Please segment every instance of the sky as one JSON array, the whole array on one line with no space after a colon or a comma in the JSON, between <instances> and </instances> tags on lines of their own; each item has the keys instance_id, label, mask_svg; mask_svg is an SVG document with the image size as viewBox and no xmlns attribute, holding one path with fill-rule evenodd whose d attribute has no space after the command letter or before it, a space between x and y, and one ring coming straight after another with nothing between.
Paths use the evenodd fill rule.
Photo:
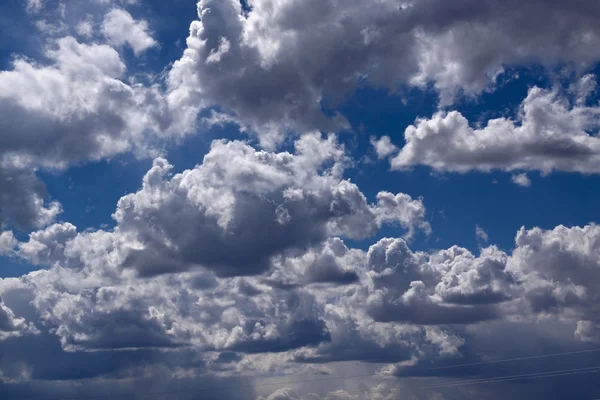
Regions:
<instances>
[{"instance_id":1,"label":"sky","mask_svg":"<svg viewBox=\"0 0 600 400\"><path fill-rule=\"evenodd\" d=\"M0 399L139 399L310 400L598 399L600 364L600 209L600 96L597 90L600 56L600 3L583 0L245 0L4 0L0 6Z\"/></svg>"}]
</instances>

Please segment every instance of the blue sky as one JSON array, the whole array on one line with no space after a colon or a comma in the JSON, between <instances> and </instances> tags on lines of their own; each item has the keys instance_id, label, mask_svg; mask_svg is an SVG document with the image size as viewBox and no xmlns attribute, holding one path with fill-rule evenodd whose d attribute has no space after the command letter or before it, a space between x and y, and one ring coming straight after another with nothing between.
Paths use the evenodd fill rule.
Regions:
<instances>
[{"instance_id":1,"label":"blue sky","mask_svg":"<svg viewBox=\"0 0 600 400\"><path fill-rule=\"evenodd\" d=\"M210 387L229 388L213 398L276 400L396 399L403 392L412 399L596 399L600 393L590 385L598 371L595 356L600 338L600 232L597 199L600 192L600 96L596 88L600 67L600 5L585 2L527 0L446 2L441 0L378 1L290 0L173 0L9 0L0 5L0 398L158 394L166 399L178 392L185 400ZM538 372L547 376L511 381L506 377ZM496 382L465 387L465 380L500 379Z\"/></svg>"}]
</instances>

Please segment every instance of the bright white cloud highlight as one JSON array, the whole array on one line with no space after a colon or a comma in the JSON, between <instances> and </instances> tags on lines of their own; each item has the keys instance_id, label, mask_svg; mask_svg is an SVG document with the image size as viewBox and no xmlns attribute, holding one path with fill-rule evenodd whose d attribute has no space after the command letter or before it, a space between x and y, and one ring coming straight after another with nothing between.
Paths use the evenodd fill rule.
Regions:
<instances>
[{"instance_id":1,"label":"bright white cloud highlight","mask_svg":"<svg viewBox=\"0 0 600 400\"><path fill-rule=\"evenodd\" d=\"M113 9L105 15L102 25L102 29L103 33L111 43L117 46L129 45L137 57L146 50L157 45L156 40L151 36L147 22L143 20L134 20L132 16L126 11L122 9Z\"/></svg>"},{"instance_id":2,"label":"bright white cloud highlight","mask_svg":"<svg viewBox=\"0 0 600 400\"><path fill-rule=\"evenodd\" d=\"M391 161L392 169L403 170L416 165L426 165L438 171L447 171L464 173L473 170L487 172L494 170L514 171L523 170L536 170L546 174L556 171L587 173L600 173L600 139L593 134L599 127L600 107L590 107L571 104L555 90L546 90L533 87L522 102L517 120L502 118L489 120L485 127L478 129L471 127L468 120L457 111L439 112L429 119L418 119L415 124L408 127L404 134L406 144Z\"/></svg>"}]
</instances>

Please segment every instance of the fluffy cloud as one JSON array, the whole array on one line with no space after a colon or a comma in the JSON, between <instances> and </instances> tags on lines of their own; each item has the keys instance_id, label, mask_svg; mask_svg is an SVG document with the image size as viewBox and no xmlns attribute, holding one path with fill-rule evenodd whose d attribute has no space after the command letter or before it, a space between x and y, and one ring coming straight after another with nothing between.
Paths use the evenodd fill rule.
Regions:
<instances>
[{"instance_id":1,"label":"fluffy cloud","mask_svg":"<svg viewBox=\"0 0 600 400\"><path fill-rule=\"evenodd\" d=\"M389 136L383 136L379 139L371 138L371 143L374 148L379 159L384 159L397 152L397 147L391 143L391 140Z\"/></svg>"},{"instance_id":2,"label":"fluffy cloud","mask_svg":"<svg viewBox=\"0 0 600 400\"><path fill-rule=\"evenodd\" d=\"M376 320L384 322L394 321L428 325L453 324L467 324L501 317L495 304L505 300L506 293L510 293L510 279L504 272L507 256L493 247L484 249L479 257L473 256L468 250L456 247L428 255L424 253L413 253L404 241L397 239L383 239L369 249L368 256L370 268L369 276L373 285L366 285L367 291L356 298L357 303L365 303L368 314Z\"/></svg>"},{"instance_id":3,"label":"fluffy cloud","mask_svg":"<svg viewBox=\"0 0 600 400\"><path fill-rule=\"evenodd\" d=\"M248 353L283 352L332 340L316 293L303 288L308 285L335 287L356 284L359 278L358 265L364 256L347 248L338 237L364 238L375 234L383 223L398 223L410 234L417 229L428 231L423 203L404 194L379 193L376 204L369 204L356 185L341 177L349 160L333 135L307 134L296 141L295 153L258 151L243 142L215 141L201 165L172 176L170 164L158 158L145 176L140 191L122 197L113 216L118 224L112 231L78 232L71 223L55 224L29 235L29 240L18 245L17 254L33 264L53 266L49 271L39 271L26 278L36 308L45 324L54 326L64 348L71 350L94 349L174 347L191 344L206 349ZM143 280L137 275L170 274L153 280ZM197 272L181 273L195 266Z\"/></svg>"},{"instance_id":4,"label":"fluffy cloud","mask_svg":"<svg viewBox=\"0 0 600 400\"><path fill-rule=\"evenodd\" d=\"M520 281L524 282L526 290L523 294L532 310L541 313L565 315L581 321L576 328L578 337L588 340L597 339L598 330L593 327L598 325L598 299L600 276L600 266L599 259L600 228L596 225L588 225L582 228L578 227L569 228L562 226L547 231L537 228L530 230L521 229L516 236L516 248L509 261L508 270Z\"/></svg>"},{"instance_id":5,"label":"fluffy cloud","mask_svg":"<svg viewBox=\"0 0 600 400\"><path fill-rule=\"evenodd\" d=\"M431 252L414 252L404 239L381 239L366 251L348 248L340 239L331 238L301 254L276 256L269 271L250 277L220 277L209 269L173 273L149 279L140 278L129 270L117 267L124 258L119 230L78 233L68 224L50 226L36 234L18 249L25 258L38 253L55 264L50 270L33 272L19 279L2 282L0 291L12 309L22 312L25 303L34 309L28 315L59 338L62 348L70 351L127 349L134 352L162 348L174 356L189 346L196 351L201 370L187 372L192 375L207 368L222 372L262 371L330 362L357 361L392 365L391 373L403 375L429 361L468 356L467 360L478 361L481 354L471 352L478 339L474 332L486 323L505 325L566 321L571 334L562 340L598 341L598 246L600 234L596 226L519 230L515 249L510 255L492 246L482 249L478 256L460 247ZM64 244L49 251L52 242ZM11 315L11 321L25 318Z\"/></svg>"},{"instance_id":6,"label":"fluffy cloud","mask_svg":"<svg viewBox=\"0 0 600 400\"><path fill-rule=\"evenodd\" d=\"M489 87L505 67L538 64L549 66L564 64L583 69L594 64L600 56L594 44L599 35L596 21L600 13L600 7L584 2L557 1L550 8L542 1L485 1L467 0L450 4L442 0L410 1L399 4L394 1L380 1L375 4L364 0L338 1L284 1L256 0L249 3L250 11L245 11L237 0L216 1L204 0L198 2L198 20L191 23L186 52L170 71L169 85L175 96L184 104L195 104L203 107L217 105L232 113L241 125L259 132L264 143L270 143L287 130L338 129L347 126L344 117L327 118L321 111L321 103L335 102L354 89L359 82L393 89L402 84L422 86L432 82L440 93L443 103L449 103L457 92L476 94Z\"/></svg>"},{"instance_id":7,"label":"fluffy cloud","mask_svg":"<svg viewBox=\"0 0 600 400\"><path fill-rule=\"evenodd\" d=\"M69 222L54 223L61 206L50 201L34 172L36 168L62 169L77 163L114 157L125 152L153 156L156 142L191 131L199 111L217 105L210 121L233 122L258 133L263 146L275 146L288 131L337 130L349 126L343 116L324 110L361 84L394 89L401 85L435 86L444 105L461 91L469 95L490 89L504 68L540 63L548 67L565 64L581 72L598 60L598 6L589 2L497 1L378 1L254 0L245 7L235 0L201 0L198 5L200 20L192 23L184 55L166 73L166 86L136 83L118 51L128 45L137 56L157 44L146 22L135 20L111 1L96 2L103 11L74 28L80 38L60 37L74 27L44 27L50 38L41 63L17 56L10 70L0 73L0 228L0 254L18 257L45 268L15 279L0 280L0 398L31 396L27 383L54 397L70 396L83 386L103 395L107 381L129 392L190 390L227 386L228 391L213 398L244 398L255 393L243 379L211 382L212 376L311 373L327 374L358 369L382 375L417 375L437 364L485 360L506 350L521 354L531 338L564 347L600 340L598 226L520 229L512 253L490 245L475 253L459 246L422 252L410 248L409 239L417 232L430 233L423 201L401 193L379 192L370 199L343 174L352 163L334 135L303 134L289 151L259 150L242 141L216 140L200 164L177 174L165 158L156 157L139 190L122 197L115 208L115 228L81 232ZM380 159L393 157L393 166L402 169L423 163L441 171L493 170L597 172L597 107L589 104L596 80L589 74L568 88L566 96L555 90L531 89L516 120L497 119L476 130L458 112L440 113L407 129L405 146L399 150L387 136L372 142ZM351 248L376 235L384 224L397 225L405 237L380 239L367 248ZM269 400L305 398L305 391L261 391ZM314 399L353 399L357 392L328 389ZM372 399L396 399L397 393L382 387L369 393ZM496 347L509 333L519 338L510 349ZM22 243L12 229L37 229ZM30 1L30 11L43 13L46 1ZM476 235L487 243L487 235L480 229Z\"/></svg>"},{"instance_id":8,"label":"fluffy cloud","mask_svg":"<svg viewBox=\"0 0 600 400\"><path fill-rule=\"evenodd\" d=\"M2 116L0 129L4 134L0 136L2 147L0 160L3 164L32 165L63 167L74 162L107 158L131 149L148 141L144 135L149 128L166 129L171 122L166 105L156 88L145 88L139 85L130 86L122 81L126 68L116 51L107 45L99 44L89 45L77 42L74 38L67 37L58 40L46 53L52 64L44 66L22 59L15 59L12 70L0 72L0 112Z\"/></svg>"},{"instance_id":9,"label":"fluffy cloud","mask_svg":"<svg viewBox=\"0 0 600 400\"><path fill-rule=\"evenodd\" d=\"M148 23L143 20L134 20L132 16L127 11L120 9L113 9L106 14L102 26L103 34L108 38L111 43L117 46L122 46L126 44L130 46L136 55L140 55L144 51L158 44L152 37L149 32Z\"/></svg>"},{"instance_id":10,"label":"fluffy cloud","mask_svg":"<svg viewBox=\"0 0 600 400\"><path fill-rule=\"evenodd\" d=\"M481 242L487 243L489 239L489 237L486 231L478 225L476 225L475 233L477 239L483 241Z\"/></svg>"},{"instance_id":11,"label":"fluffy cloud","mask_svg":"<svg viewBox=\"0 0 600 400\"><path fill-rule=\"evenodd\" d=\"M65 259L65 246L68 241L75 238L77 235L76 227L69 223L64 223L60 224L54 224L42 230L30 233L28 242L19 244L19 253L21 257L26 259L33 264L37 265L41 264L50 265Z\"/></svg>"},{"instance_id":12,"label":"fluffy cloud","mask_svg":"<svg viewBox=\"0 0 600 400\"><path fill-rule=\"evenodd\" d=\"M466 118L456 111L436 113L431 119L419 119L405 130L405 145L391 161L392 168L400 170L416 165L425 165L439 171L467 172L474 170L487 172L496 169L508 171L525 170L537 170L546 174L556 170L583 173L600 173L600 140L593 134L598 128L598 118L600 108L572 104L556 90L546 90L533 87L523 101L516 121L505 118L489 120L484 128L473 129Z\"/></svg>"},{"instance_id":13,"label":"fluffy cloud","mask_svg":"<svg viewBox=\"0 0 600 400\"><path fill-rule=\"evenodd\" d=\"M27 333L37 333L36 328L31 323L27 323L24 318L16 317L13 311L9 308L6 305L0 297L0 341L13 337L17 337Z\"/></svg>"},{"instance_id":14,"label":"fluffy cloud","mask_svg":"<svg viewBox=\"0 0 600 400\"><path fill-rule=\"evenodd\" d=\"M144 185L139 192L121 198L114 216L120 234L133 240L124 263L145 275L183 270L195 265L201 265L213 270L220 276L235 275L253 275L268 270L272 257L288 252L303 251L333 235L349 238L364 238L375 234L382 224L398 222L410 233L416 228L428 230L429 226L425 221L423 203L403 194L379 193L377 204L369 204L357 186L340 176L346 161L343 150L332 136L322 141L317 134L302 136L296 143L296 154L258 151L241 142L216 141L200 166L170 177L171 166L163 159L155 160L154 165L144 178Z\"/></svg>"},{"instance_id":15,"label":"fluffy cloud","mask_svg":"<svg viewBox=\"0 0 600 400\"><path fill-rule=\"evenodd\" d=\"M422 202L402 194L380 193L376 204L369 204L355 185L340 178L347 160L333 136L321 139L319 134L304 135L296 144L296 154L259 152L242 142L216 141L200 166L170 177L170 164L159 158L145 176L142 190L121 199L114 215L118 225L114 230L78 233L70 223L55 224L31 234L28 241L19 245L17 254L35 264L54 265L50 271L37 273L26 279L32 289L35 306L45 323L55 327L64 349L84 349L171 347L192 343L205 348L252 353L285 351L331 340L314 294L302 289L305 284L349 285L357 282L358 274L351 258L361 257L332 235L360 238L374 234L383 223L398 222L410 233L416 228L427 229ZM137 280L131 268L143 274L169 273L176 275L151 281ZM178 274L195 264L207 269L195 277ZM248 280L220 277L263 274L269 270L269 275ZM203 306L195 310L188 307L197 302ZM242 300L250 295L256 302ZM215 295L207 297L206 289Z\"/></svg>"},{"instance_id":16,"label":"fluffy cloud","mask_svg":"<svg viewBox=\"0 0 600 400\"><path fill-rule=\"evenodd\" d=\"M168 100L157 85L145 86L127 79L126 66L116 50L105 44L83 43L69 36L56 39L50 38L44 50L45 63L21 57L14 57L11 70L0 71L0 189L6 195L0 196L0 223L26 229L50 224L61 209L57 203L45 203L46 195L43 185L31 170L38 168L62 169L77 163L108 158L131 151L139 155L149 155L164 138L190 131L194 121L181 116L174 118L175 112L170 108ZM140 45L132 44L137 51Z\"/></svg>"},{"instance_id":17,"label":"fluffy cloud","mask_svg":"<svg viewBox=\"0 0 600 400\"><path fill-rule=\"evenodd\" d=\"M512 176L511 179L512 182L520 186L526 187L530 187L532 183L530 178L524 173L520 173L522 174L517 174Z\"/></svg>"},{"instance_id":18,"label":"fluffy cloud","mask_svg":"<svg viewBox=\"0 0 600 400\"><path fill-rule=\"evenodd\" d=\"M6 225L21 228L37 228L42 227L52 222L61 211L61 205L57 202L50 202L46 201L46 192L44 184L38 180L34 172L22 168L0 167L0 209L0 226Z\"/></svg>"},{"instance_id":19,"label":"fluffy cloud","mask_svg":"<svg viewBox=\"0 0 600 400\"><path fill-rule=\"evenodd\" d=\"M12 231L0 231L0 255L4 255L11 254L16 246L18 242L14 236Z\"/></svg>"},{"instance_id":20,"label":"fluffy cloud","mask_svg":"<svg viewBox=\"0 0 600 400\"><path fill-rule=\"evenodd\" d=\"M31 169L64 169L74 164L110 158L126 152L133 152L138 156L156 155L167 139L188 133L194 129L196 114L185 116L187 111L179 105L173 109L159 79L152 76L157 71L143 71L138 67L129 70L117 49L128 44L136 55L158 43L150 36L148 22L134 18L122 8L136 2L124 1L119 2L90 0L70 3L54 1L28 1L28 8L33 23L40 28L36 38L39 42L34 58L13 54L8 69L0 71L0 188L8 197L0 197L0 223L27 229L50 224L59 210L58 204L44 204L45 196L43 184L38 181Z\"/></svg>"}]
</instances>

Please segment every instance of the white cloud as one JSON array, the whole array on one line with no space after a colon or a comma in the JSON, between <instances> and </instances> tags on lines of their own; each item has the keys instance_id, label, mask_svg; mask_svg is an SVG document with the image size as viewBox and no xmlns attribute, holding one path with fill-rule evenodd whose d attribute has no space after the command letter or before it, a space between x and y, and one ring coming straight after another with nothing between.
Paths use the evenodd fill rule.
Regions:
<instances>
[{"instance_id":1,"label":"white cloud","mask_svg":"<svg viewBox=\"0 0 600 400\"><path fill-rule=\"evenodd\" d=\"M66 37L58 41L46 51L53 64L46 67L22 59L15 60L12 70L0 72L0 107L2 132L7 134L0 136L3 145L0 160L3 162L61 167L77 161L109 157L132 149L135 143L143 143L142 133L148 130L153 125L159 129L169 124L169 116L165 114L166 104L156 89L128 85L121 80L126 68L116 51L107 45L88 45L77 42L74 38Z\"/></svg>"},{"instance_id":2,"label":"white cloud","mask_svg":"<svg viewBox=\"0 0 600 400\"><path fill-rule=\"evenodd\" d=\"M280 140L285 132L319 129L328 131L348 127L345 119L339 115L329 119L321 111L321 99L328 98L335 102L354 89L358 83L393 89L403 85L425 86L432 83L439 92L443 104L449 104L459 92L474 96L485 90L492 90L497 76L507 68L533 64L551 67L565 64L582 72L600 59L595 43L600 34L596 21L600 13L600 6L560 0L549 7L542 1L486 1L466 0L456 4L440 0L408 1L400 6L396 1L379 1L375 5L365 0L339 2L331 0L285 1L256 0L252 2L252 11L244 13L238 0L203 0L198 3L198 20L191 23L186 52L169 73L169 87L181 103L202 108L218 105L251 131L256 131L263 140L272 141L275 135Z\"/></svg>"},{"instance_id":3,"label":"white cloud","mask_svg":"<svg viewBox=\"0 0 600 400\"><path fill-rule=\"evenodd\" d=\"M591 74L586 74L580 79L576 81L571 83L569 87L569 92L575 96L575 100L577 105L584 106L587 100L596 92L597 88L597 80L595 75Z\"/></svg>"},{"instance_id":4,"label":"white cloud","mask_svg":"<svg viewBox=\"0 0 600 400\"><path fill-rule=\"evenodd\" d=\"M478 225L476 225L475 233L477 239L483 241L481 242L487 243L489 239L489 237L486 231Z\"/></svg>"},{"instance_id":5,"label":"white cloud","mask_svg":"<svg viewBox=\"0 0 600 400\"><path fill-rule=\"evenodd\" d=\"M38 13L42 8L44 6L45 0L26 0L26 8L28 12L34 13Z\"/></svg>"},{"instance_id":6,"label":"white cloud","mask_svg":"<svg viewBox=\"0 0 600 400\"><path fill-rule=\"evenodd\" d=\"M295 154L258 151L243 142L215 141L201 165L176 175L171 175L172 166L164 159L157 159L144 178L142 187L138 192L121 197L113 217L118 222L114 234L121 243L122 264L146 275L181 271L200 265L212 270L221 276L259 274L269 269L273 257L307 249L323 242L332 236L360 239L374 235L382 225L398 223L411 235L418 229L429 232L431 227L425 220L425 208L421 200L414 200L405 194L379 193L375 204L369 204L356 185L341 177L347 161L344 150L332 135L322 139L320 134L307 134L297 140ZM43 232L32 234L28 243L21 246L21 253L34 263L51 264L57 260L52 254L63 252L51 248L48 243L64 243L71 238L75 228L68 224L51 226ZM64 231L69 233L65 240Z\"/></svg>"},{"instance_id":7,"label":"white cloud","mask_svg":"<svg viewBox=\"0 0 600 400\"><path fill-rule=\"evenodd\" d=\"M521 173L512 176L511 179L512 182L520 186L526 187L530 187L532 183L530 178L525 173Z\"/></svg>"},{"instance_id":8,"label":"white cloud","mask_svg":"<svg viewBox=\"0 0 600 400\"><path fill-rule=\"evenodd\" d=\"M125 82L126 67L116 51L108 45L80 43L70 36L58 40L50 39L45 51L48 63L42 64L23 58L15 58L12 69L0 72L0 187L9 195L0 197L0 223L26 227L37 227L50 223L61 209L57 203L45 204L46 194L43 185L32 171L37 168L62 169L77 163L108 158L129 151L141 156L152 154L160 141L189 132L194 126L193 121L173 110L159 87Z\"/></svg>"},{"instance_id":9,"label":"white cloud","mask_svg":"<svg viewBox=\"0 0 600 400\"><path fill-rule=\"evenodd\" d=\"M89 38L93 36L94 30L93 22L91 20L87 19L82 21L81 21L75 26L75 30L77 34L83 37Z\"/></svg>"},{"instance_id":10,"label":"white cloud","mask_svg":"<svg viewBox=\"0 0 600 400\"><path fill-rule=\"evenodd\" d=\"M333 238L306 251L277 257L270 269L254 276L222 277L209 269L172 273L149 279L139 278L129 270L118 268L126 255L121 251L129 238L121 230L75 233L72 226L63 223L32 235L30 242L19 246L22 257L45 257L55 265L47 271L38 271L22 277L18 286L13 282L0 282L0 292L15 305L15 293L24 293L44 329L53 329L66 350L154 349L174 349L183 345L199 351L212 368L267 371L314 363L353 361L391 363L393 374L403 374L434 358L470 357L466 360L480 360L480 355L470 352L477 326L509 326L543 320L566 324L570 329L570 340L597 341L597 298L599 235L597 226L520 230L516 238L516 248L510 255L493 246L482 249L479 256L457 246L441 251L419 252L411 250L403 239L381 239L366 251L348 248L340 239ZM215 352L229 352L219 362L215 361ZM146 175L147 183L158 176Z\"/></svg>"},{"instance_id":11,"label":"white cloud","mask_svg":"<svg viewBox=\"0 0 600 400\"><path fill-rule=\"evenodd\" d=\"M12 231L0 231L0 256L5 255L11 255L14 250L18 242L14 236Z\"/></svg>"},{"instance_id":12,"label":"white cloud","mask_svg":"<svg viewBox=\"0 0 600 400\"><path fill-rule=\"evenodd\" d=\"M126 11L122 9L113 9L105 15L102 25L103 34L108 38L111 43L117 46L129 45L137 57L146 50L157 45L156 41L150 34L147 21L143 20L136 20Z\"/></svg>"},{"instance_id":13,"label":"white cloud","mask_svg":"<svg viewBox=\"0 0 600 400\"><path fill-rule=\"evenodd\" d=\"M13 311L7 307L0 297L0 341L21 336L25 334L32 334L39 333L33 325L26 322L24 318L16 317Z\"/></svg>"},{"instance_id":14,"label":"white cloud","mask_svg":"<svg viewBox=\"0 0 600 400\"><path fill-rule=\"evenodd\" d=\"M600 127L599 123L600 107L591 107L572 105L555 90L544 90L534 86L523 101L516 121L505 118L490 119L485 127L478 129L472 128L466 118L456 111L436 113L431 119L418 119L415 125L409 126L405 132L405 145L391 161L392 168L401 170L416 165L427 165L438 171L468 172L474 170L488 172L496 169L508 171L529 170L537 170L547 174L553 171L562 171L586 173L600 173L600 139L592 133Z\"/></svg>"},{"instance_id":15,"label":"white cloud","mask_svg":"<svg viewBox=\"0 0 600 400\"><path fill-rule=\"evenodd\" d=\"M582 227L568 228L560 225L552 230L543 230L539 228L528 230L521 228L516 237L516 247L508 263L508 269L519 280L524 282L525 291L523 295L531 308L535 312L567 315L582 322L578 328L578 335L587 339L594 330L589 328L598 323L598 310L600 287L600 265L599 261L600 247L600 228L596 225L589 225Z\"/></svg>"},{"instance_id":16,"label":"white cloud","mask_svg":"<svg viewBox=\"0 0 600 400\"><path fill-rule=\"evenodd\" d=\"M397 152L397 147L391 143L391 140L389 136L383 136L379 139L371 138L371 143L375 150L379 159L384 159Z\"/></svg>"},{"instance_id":17,"label":"white cloud","mask_svg":"<svg viewBox=\"0 0 600 400\"><path fill-rule=\"evenodd\" d=\"M373 200L343 176L351 162L334 135L303 134L289 151L261 151L244 142L216 140L200 165L177 174L164 158L156 158L140 189L121 198L114 213L115 229L80 232L69 222L54 223L62 206L49 200L34 168L67 168L70 164L109 158L129 151L139 155L155 154L153 142L192 131L198 110L218 104L223 112L213 115L213 122L237 122L247 131L257 131L263 145L272 147L290 131L342 129L348 125L342 115L331 118L322 115L320 102L324 98L339 98L355 89L357 80L378 87L434 84L444 105L462 90L470 96L492 88L496 75L504 68L533 61L548 66L575 63L581 71L598 61L598 5L557 1L550 8L543 2L254 1L246 16L237 0L199 1L201 20L192 24L185 54L168 73L167 90L134 82L116 49L104 43L85 43L94 36L93 19L73 28L80 36L51 39L41 63L17 57L11 70L0 72L0 225L40 229L18 244L12 231L0 231L0 253L48 267L17 279L0 280L0 379L50 385L74 376L90 384L131 381L142 376L159 386L162 377L169 388L183 378L253 372L268 375L301 370L308 365L333 362L332 368L363 368L370 372L385 364L388 374L407 374L451 358L479 361L495 348L518 352L513 347L526 347L526 334L509 349L497 345L517 325L521 328L548 323L561 329L547 329L557 346L573 345L574 341L599 341L599 234L597 226L520 229L512 254L493 246L481 248L478 255L457 245L444 250L416 251L406 241L418 231L431 232L423 201L402 193L379 192ZM380 159L395 155L393 166L402 169L423 163L441 171L553 171L598 172L597 106L588 104L595 88L595 77L586 75L568 89L568 94L532 88L517 120L497 119L476 130L457 112L437 114L408 128L406 146L398 150L387 136L371 141ZM137 55L157 44L145 22L115 8L104 17L102 30L113 46L130 46ZM406 238L382 238L367 249L351 248L349 240L375 236L383 224L400 224ZM313 398L350 399L356 397L351 391L336 391ZM268 399L292 399L300 395L289 389L276 390ZM398 395L382 387L372 399L394 399ZM477 226L478 239L488 242L487 233ZM64 383L55 398L69 392Z\"/></svg>"}]
</instances>

